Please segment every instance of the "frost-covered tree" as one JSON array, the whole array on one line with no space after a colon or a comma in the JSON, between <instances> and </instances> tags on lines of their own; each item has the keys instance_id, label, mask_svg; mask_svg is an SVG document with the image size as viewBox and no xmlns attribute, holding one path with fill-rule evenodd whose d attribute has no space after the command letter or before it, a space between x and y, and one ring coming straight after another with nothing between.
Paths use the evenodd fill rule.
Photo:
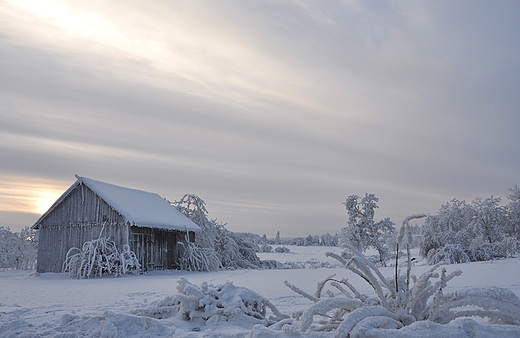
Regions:
<instances>
[{"instance_id":1,"label":"frost-covered tree","mask_svg":"<svg viewBox=\"0 0 520 338\"><path fill-rule=\"evenodd\" d=\"M181 200L172 203L177 209L200 227L203 230L195 235L195 241L194 245L186 244L189 249L184 251L184 255L195 255L203 260L203 264L198 264L193 266L189 266L188 270L216 270L220 268L232 269L241 268L260 268L262 264L256 253L258 247L255 243L244 240L244 236L232 232L226 229L224 224L208 218L208 213L205 202L201 198L196 195L190 194L185 194ZM201 260L194 260L193 257L182 257L183 261L188 262ZM259 242L268 244L265 234Z\"/></svg>"},{"instance_id":2,"label":"frost-covered tree","mask_svg":"<svg viewBox=\"0 0 520 338\"><path fill-rule=\"evenodd\" d=\"M513 237L520 241L520 188L516 184L508 190L512 193L507 196L509 200L509 203L506 208L507 214L507 223L505 231L508 237Z\"/></svg>"},{"instance_id":3,"label":"frost-covered tree","mask_svg":"<svg viewBox=\"0 0 520 338\"><path fill-rule=\"evenodd\" d=\"M215 244L215 249L223 267L229 269L235 269L239 268L246 269L256 269L261 267L262 263L256 253L257 251L257 245L251 242L245 241L238 235L226 229L225 224L221 223L216 225L217 233L217 238Z\"/></svg>"},{"instance_id":4,"label":"frost-covered tree","mask_svg":"<svg viewBox=\"0 0 520 338\"><path fill-rule=\"evenodd\" d=\"M299 237L296 237L294 241L294 245L300 246L304 246L305 241L302 237L298 236Z\"/></svg>"},{"instance_id":5,"label":"frost-covered tree","mask_svg":"<svg viewBox=\"0 0 520 338\"><path fill-rule=\"evenodd\" d=\"M195 236L195 242L199 247L206 248L212 248L217 236L217 230L214 221L209 220L207 216L208 213L205 202L199 196L192 194L185 194L180 200L172 203L178 210L201 228L202 232Z\"/></svg>"},{"instance_id":6,"label":"frost-covered tree","mask_svg":"<svg viewBox=\"0 0 520 338\"><path fill-rule=\"evenodd\" d=\"M322 235L320 243L323 246L336 246L337 244L337 236L332 237L329 233L325 233L327 234Z\"/></svg>"},{"instance_id":7,"label":"frost-covered tree","mask_svg":"<svg viewBox=\"0 0 520 338\"><path fill-rule=\"evenodd\" d=\"M478 235L482 237L483 241L487 242L491 244L502 240L505 235L506 214L504 208L499 205L501 199L492 196L483 200L480 198L475 199L472 204L474 212L472 221L469 225Z\"/></svg>"},{"instance_id":8,"label":"frost-covered tree","mask_svg":"<svg viewBox=\"0 0 520 338\"><path fill-rule=\"evenodd\" d=\"M185 194L180 200L172 203L179 211L200 227L202 232L195 234L195 244L190 244L188 239L185 243L180 243L185 247L181 256L181 268L186 270L205 271L212 271L217 270L222 267L222 263L215 249L215 244L217 240L218 233L216 221L209 220L207 216L207 211L205 202L199 197L193 194Z\"/></svg>"},{"instance_id":9,"label":"frost-covered tree","mask_svg":"<svg viewBox=\"0 0 520 338\"><path fill-rule=\"evenodd\" d=\"M347 209L348 215L347 227L341 229L339 234L342 243L348 244L362 252L371 246L378 251L380 262L384 262L388 252L388 249L385 244L387 236L390 236L395 229L394 224L389 217L375 223L374 219L375 211L378 207L377 203L379 199L373 194L367 194L362 198L356 195L351 195L343 203Z\"/></svg>"},{"instance_id":10,"label":"frost-covered tree","mask_svg":"<svg viewBox=\"0 0 520 338\"><path fill-rule=\"evenodd\" d=\"M37 254L37 236L35 232L28 227L21 230L20 233L14 233L7 227L0 226L0 268L9 269L34 269L36 264Z\"/></svg>"},{"instance_id":11,"label":"frost-covered tree","mask_svg":"<svg viewBox=\"0 0 520 338\"><path fill-rule=\"evenodd\" d=\"M280 245L281 243L280 235L280 231L277 231L275 239L275 243L274 244L276 245Z\"/></svg>"},{"instance_id":12,"label":"frost-covered tree","mask_svg":"<svg viewBox=\"0 0 520 338\"><path fill-rule=\"evenodd\" d=\"M516 186L509 190L513 193L509 196L510 202L508 206L500 206L501 199L492 196L486 199L476 198L471 204L455 199L442 206L437 215L429 216L422 229L422 242L420 252L422 257L426 258L431 264L443 259L458 263L465 262L468 258L472 261L481 261L510 256L518 251L518 236L516 232L519 219L517 214L520 198L520 193Z\"/></svg>"}]
</instances>

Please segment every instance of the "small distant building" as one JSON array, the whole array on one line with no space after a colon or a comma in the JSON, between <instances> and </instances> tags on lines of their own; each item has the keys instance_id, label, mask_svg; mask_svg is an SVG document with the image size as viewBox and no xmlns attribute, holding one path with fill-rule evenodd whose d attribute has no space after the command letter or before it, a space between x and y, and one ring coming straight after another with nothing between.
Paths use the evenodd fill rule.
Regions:
<instances>
[{"instance_id":1,"label":"small distant building","mask_svg":"<svg viewBox=\"0 0 520 338\"><path fill-rule=\"evenodd\" d=\"M84 242L102 237L110 237L121 250L126 243L134 251L144 271L156 269L177 269L181 251L177 243L188 240L193 241L195 233L202 231L196 224L186 217L167 201L157 194L119 186L75 175L77 180L36 222L31 228L39 230L39 238L37 272L60 272L68 250L73 247L81 248Z\"/></svg>"}]
</instances>

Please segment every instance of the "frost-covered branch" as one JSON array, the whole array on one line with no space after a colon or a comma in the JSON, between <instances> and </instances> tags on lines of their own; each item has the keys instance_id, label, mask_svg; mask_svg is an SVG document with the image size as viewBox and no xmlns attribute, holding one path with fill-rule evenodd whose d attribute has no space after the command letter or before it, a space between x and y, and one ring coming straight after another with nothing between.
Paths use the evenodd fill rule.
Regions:
<instances>
[{"instance_id":1,"label":"frost-covered branch","mask_svg":"<svg viewBox=\"0 0 520 338\"><path fill-rule=\"evenodd\" d=\"M63 266L63 272L69 272L70 278L82 278L101 277L104 273L109 274L114 274L116 277L121 274L125 274L129 272L138 272L141 267L134 252L130 250L129 246L125 245L122 251L119 251L114 241L109 238L103 237L83 243L82 250L74 247L68 250Z\"/></svg>"},{"instance_id":2,"label":"frost-covered branch","mask_svg":"<svg viewBox=\"0 0 520 338\"><path fill-rule=\"evenodd\" d=\"M330 299L323 299L318 302L314 305L309 308L304 312L300 318L299 326L299 330L303 332L307 331L311 325L313 321L313 316L317 314L322 315L334 309L344 309L349 312L350 312L363 306L363 303L360 301L355 299L335 298Z\"/></svg>"},{"instance_id":3,"label":"frost-covered branch","mask_svg":"<svg viewBox=\"0 0 520 338\"><path fill-rule=\"evenodd\" d=\"M221 268L228 269L258 269L264 267L256 253L256 248L254 244L242 239L239 235L230 231L225 228L226 224L219 222L215 219L209 219L205 201L196 195L190 194L185 194L181 200L171 203L176 208L200 227L202 231L196 234L194 244L190 244L188 240L183 244L187 252L183 262L183 266L192 271L213 271Z\"/></svg>"},{"instance_id":4,"label":"frost-covered branch","mask_svg":"<svg viewBox=\"0 0 520 338\"><path fill-rule=\"evenodd\" d=\"M311 295L302 290L293 284L289 283L288 281L284 281L284 284L296 293L301 295L306 298L316 303L319 299L318 298Z\"/></svg>"},{"instance_id":5,"label":"frost-covered branch","mask_svg":"<svg viewBox=\"0 0 520 338\"><path fill-rule=\"evenodd\" d=\"M219 269L221 265L220 261L213 251L209 249L205 248L201 248L196 245L188 240L184 242L178 242L177 244L182 247L182 253L179 259L179 265L181 270L194 271L215 271Z\"/></svg>"},{"instance_id":6,"label":"frost-covered branch","mask_svg":"<svg viewBox=\"0 0 520 338\"><path fill-rule=\"evenodd\" d=\"M438 301L437 305L431 312L429 319L439 323L447 323L458 317L471 316L477 316L489 318L495 322L499 322L516 325L520 325L520 300L511 290L495 287L489 288L475 288L460 290L444 296ZM460 308L468 306L476 307L476 309L466 310L460 310Z\"/></svg>"}]
</instances>

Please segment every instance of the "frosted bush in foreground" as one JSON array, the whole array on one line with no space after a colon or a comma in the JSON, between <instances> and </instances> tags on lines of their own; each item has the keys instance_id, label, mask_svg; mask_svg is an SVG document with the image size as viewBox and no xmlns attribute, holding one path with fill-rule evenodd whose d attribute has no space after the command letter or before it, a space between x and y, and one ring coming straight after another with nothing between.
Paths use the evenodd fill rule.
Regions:
<instances>
[{"instance_id":1,"label":"frosted bush in foreground","mask_svg":"<svg viewBox=\"0 0 520 338\"><path fill-rule=\"evenodd\" d=\"M298 337L363 337L416 336L416 331L423 331L431 324L451 324L447 326L435 325L435 335L460 335L467 334L481 326L471 319L462 317L476 316L489 319L491 323L520 325L520 299L510 290L499 288L476 288L461 290L445 294L444 290L451 279L461 274L459 269L448 275L444 268L440 274L436 271L444 262L439 263L418 278L411 274L411 261L410 248L411 238L408 221L426 215L412 215L406 219L399 235L397 244L402 244L405 240L408 253L407 268L405 273L396 270L394 278L385 278L376 266L372 263L359 251L348 244L343 247L350 252L350 259L331 253L326 254L341 262L344 267L362 278L372 287L376 297L360 293L347 279L334 279L335 275L329 276L319 283L314 296L286 281L285 284L295 292L313 301L314 305L303 311L294 312L291 321L287 319L283 325L274 325L271 329L257 326L250 333L249 337L271 337L282 334ZM520 335L520 327L489 326L481 330L487 334L495 335L502 333L512 336ZM325 290L326 283L337 291ZM276 331L275 327L280 327L280 331Z\"/></svg>"},{"instance_id":2,"label":"frosted bush in foreground","mask_svg":"<svg viewBox=\"0 0 520 338\"><path fill-rule=\"evenodd\" d=\"M231 322L237 326L248 327L258 324L266 326L276 323L289 316L281 314L277 308L269 301L250 289L234 286L231 281L221 285L214 286L205 282L199 287L191 283L186 278L181 278L178 282L177 290L178 294L150 304L148 308L137 311L137 314L160 319L178 316L185 320L193 322L198 325L212 326L220 322Z\"/></svg>"}]
</instances>

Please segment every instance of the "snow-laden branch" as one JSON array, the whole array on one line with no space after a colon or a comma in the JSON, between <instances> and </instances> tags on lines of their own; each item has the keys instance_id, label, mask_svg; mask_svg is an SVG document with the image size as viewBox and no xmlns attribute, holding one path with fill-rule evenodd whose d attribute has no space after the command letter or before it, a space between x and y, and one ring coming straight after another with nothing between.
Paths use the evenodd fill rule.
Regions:
<instances>
[{"instance_id":1,"label":"snow-laden branch","mask_svg":"<svg viewBox=\"0 0 520 338\"><path fill-rule=\"evenodd\" d=\"M65 261L63 263L63 272L69 272L69 277L76 278L83 278L100 277L104 274L114 274L116 277L121 274L125 274L129 272L138 272L141 266L135 254L128 245L124 246L122 252L117 248L115 242L109 238L103 237L83 243L82 250L74 247L68 250Z\"/></svg>"},{"instance_id":2,"label":"snow-laden branch","mask_svg":"<svg viewBox=\"0 0 520 338\"><path fill-rule=\"evenodd\" d=\"M316 303L319 299L307 293L299 288L293 284L289 283L288 281L284 281L284 284L296 293L301 295L306 298Z\"/></svg>"},{"instance_id":3,"label":"snow-laden branch","mask_svg":"<svg viewBox=\"0 0 520 338\"><path fill-rule=\"evenodd\" d=\"M316 314L323 315L330 311L334 309L343 309L349 312L351 312L363 306L363 303L360 301L355 299L335 298L330 299L323 299L318 302L314 305L309 308L304 312L300 318L299 326L299 330L303 332L307 331L311 325L313 321L313 316Z\"/></svg>"},{"instance_id":4,"label":"snow-laden branch","mask_svg":"<svg viewBox=\"0 0 520 338\"><path fill-rule=\"evenodd\" d=\"M201 286L197 286L191 283L186 279L181 277L177 287L178 294L163 299L152 303L147 308L136 311L137 314L161 319L178 316L185 320L197 323L200 319L207 325L215 325L221 320L232 321L238 325L251 325L260 324L266 326L274 324L289 317L281 313L271 302L250 289L235 286L231 281L217 286L203 282Z\"/></svg>"}]
</instances>

